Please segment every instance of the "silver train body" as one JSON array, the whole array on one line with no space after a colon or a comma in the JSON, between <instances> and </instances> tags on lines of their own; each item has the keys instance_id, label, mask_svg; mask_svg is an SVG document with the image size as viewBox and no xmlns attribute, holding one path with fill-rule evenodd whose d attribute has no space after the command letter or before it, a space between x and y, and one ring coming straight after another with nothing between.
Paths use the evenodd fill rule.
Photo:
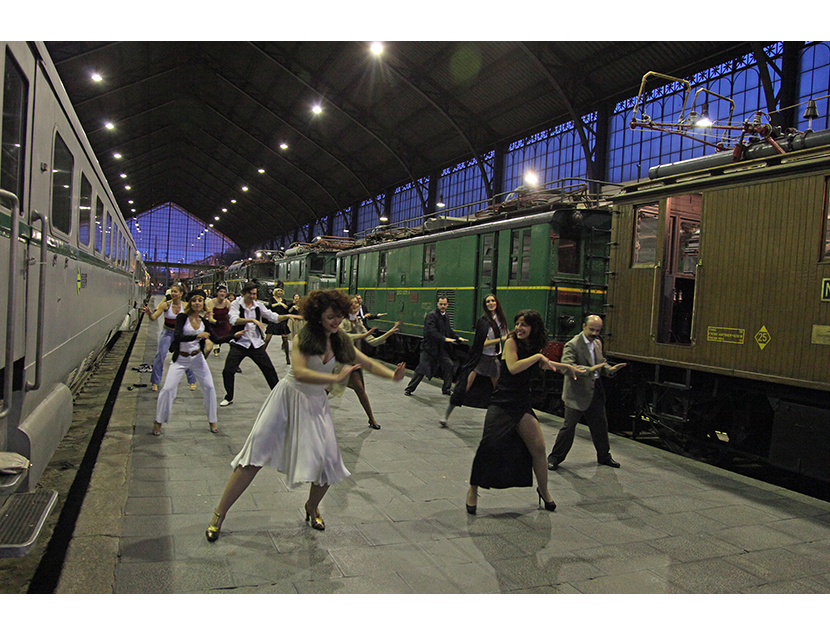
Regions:
<instances>
[{"instance_id":1,"label":"silver train body","mask_svg":"<svg viewBox=\"0 0 830 635\"><path fill-rule=\"evenodd\" d=\"M18 453L31 461L31 467L20 476L0 476L0 504L16 493L31 492L73 419L73 390L116 331L133 329L148 290L148 275L119 208L43 43L0 41L0 101L2 105L0 173L0 358L0 452Z\"/></svg>"}]
</instances>

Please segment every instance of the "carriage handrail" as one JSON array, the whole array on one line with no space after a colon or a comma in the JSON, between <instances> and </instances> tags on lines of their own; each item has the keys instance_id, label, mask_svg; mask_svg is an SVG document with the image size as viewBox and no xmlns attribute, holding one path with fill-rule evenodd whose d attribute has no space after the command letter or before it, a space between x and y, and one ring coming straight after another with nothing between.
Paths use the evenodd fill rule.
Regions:
<instances>
[{"instance_id":1,"label":"carriage handrail","mask_svg":"<svg viewBox=\"0 0 830 635\"><path fill-rule=\"evenodd\" d=\"M45 282L49 228L49 221L47 216L32 209L31 218L32 222L40 220L42 225L41 230L41 243L39 265L40 269L38 290L37 328L36 341L35 376L35 383L24 382L24 388L26 392L39 389L41 385L43 360L43 344L45 328L45 320L46 286Z\"/></svg>"},{"instance_id":2,"label":"carriage handrail","mask_svg":"<svg viewBox=\"0 0 830 635\"><path fill-rule=\"evenodd\" d=\"M0 202L9 204L11 209L10 222L10 234L8 282L7 313L4 380L3 407L0 411L0 420L5 419L11 410L12 404L14 369L14 331L17 309L16 302L17 280L18 276L14 274L17 261L17 256L19 233L19 199L14 193L4 190L0 190Z\"/></svg>"}]
</instances>

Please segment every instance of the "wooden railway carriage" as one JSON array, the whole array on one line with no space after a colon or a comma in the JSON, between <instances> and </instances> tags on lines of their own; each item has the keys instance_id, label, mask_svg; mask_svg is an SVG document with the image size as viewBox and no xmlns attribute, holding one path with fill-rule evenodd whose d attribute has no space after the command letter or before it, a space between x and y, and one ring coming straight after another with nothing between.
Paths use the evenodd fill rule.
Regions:
<instances>
[{"instance_id":1,"label":"wooden railway carriage","mask_svg":"<svg viewBox=\"0 0 830 635\"><path fill-rule=\"evenodd\" d=\"M606 325L607 354L630 363L637 398L634 417L627 427L636 435L644 421L678 449L695 453L709 449L759 457L785 469L830 480L830 316L830 235L828 231L828 180L830 176L830 147L824 146L737 163L726 161L715 167L677 173L628 187L616 199L610 268L612 276Z\"/></svg>"},{"instance_id":2,"label":"wooden railway carriage","mask_svg":"<svg viewBox=\"0 0 830 635\"><path fill-rule=\"evenodd\" d=\"M492 291L497 294L512 328L512 318L520 309L536 309L544 317L549 336L560 345L581 329L582 316L592 313L604 314L608 245L610 238L610 212L584 196L572 197L563 195L555 202L524 210L510 218L507 214L465 222L458 228L343 251L338 254L338 286L352 294L360 293L372 313L387 313L385 317L371 322L382 330L401 320L401 330L378 353L392 361L406 360L410 365L416 364L425 315L435 308L438 295L447 295L450 301L449 312L451 324L458 334L472 340L484 297ZM548 373L545 380L557 384L538 387L537 406L549 410L558 408L561 381ZM462 358L466 347L459 346L456 352Z\"/></svg>"}]
</instances>

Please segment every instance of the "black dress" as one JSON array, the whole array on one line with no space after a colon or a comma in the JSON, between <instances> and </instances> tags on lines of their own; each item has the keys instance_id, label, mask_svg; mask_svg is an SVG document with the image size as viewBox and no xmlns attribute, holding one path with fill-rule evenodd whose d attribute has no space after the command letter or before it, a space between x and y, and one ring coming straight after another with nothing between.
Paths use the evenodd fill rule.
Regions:
<instances>
[{"instance_id":1,"label":"black dress","mask_svg":"<svg viewBox=\"0 0 830 635\"><path fill-rule=\"evenodd\" d=\"M533 485L532 457L517 430L518 423L525 414L535 415L531 407L531 379L538 369L536 364L521 372L514 375L509 372L506 363L502 358L500 377L496 388L492 395L485 418L483 436L473 461L470 484L476 487L501 489L513 487L529 487Z\"/></svg>"},{"instance_id":2,"label":"black dress","mask_svg":"<svg viewBox=\"0 0 830 635\"><path fill-rule=\"evenodd\" d=\"M266 328L266 334L277 335L289 335L288 321L284 320L276 323L273 322L269 322ZM268 305L269 310L280 315L284 315L289 312L289 308L287 305L274 302Z\"/></svg>"}]
</instances>

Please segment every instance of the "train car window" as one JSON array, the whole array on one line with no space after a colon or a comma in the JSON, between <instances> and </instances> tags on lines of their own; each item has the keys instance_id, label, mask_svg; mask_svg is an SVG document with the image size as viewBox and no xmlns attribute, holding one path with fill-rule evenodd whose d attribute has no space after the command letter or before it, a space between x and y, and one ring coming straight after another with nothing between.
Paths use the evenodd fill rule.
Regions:
<instances>
[{"instance_id":1,"label":"train car window","mask_svg":"<svg viewBox=\"0 0 830 635\"><path fill-rule=\"evenodd\" d=\"M822 260L826 261L830 261L830 196L826 196L828 200L825 201L826 210L825 219L825 240L823 256ZM827 186L826 184L825 190L826 194L828 191Z\"/></svg>"},{"instance_id":2,"label":"train car window","mask_svg":"<svg viewBox=\"0 0 830 635\"><path fill-rule=\"evenodd\" d=\"M514 230L511 234L510 265L509 276L509 281L515 282L529 280L530 264L531 229L525 229L523 230Z\"/></svg>"},{"instance_id":3,"label":"train car window","mask_svg":"<svg viewBox=\"0 0 830 635\"><path fill-rule=\"evenodd\" d=\"M425 246L424 253L423 278L424 282L435 281L435 264L436 244L432 243Z\"/></svg>"},{"instance_id":4,"label":"train car window","mask_svg":"<svg viewBox=\"0 0 830 635\"><path fill-rule=\"evenodd\" d=\"M28 95L28 83L22 71L14 60L9 50L6 48L3 94L2 139L2 155L0 155L0 189L12 192L20 199L23 193L26 126Z\"/></svg>"},{"instance_id":5,"label":"train car window","mask_svg":"<svg viewBox=\"0 0 830 635\"><path fill-rule=\"evenodd\" d=\"M99 254L102 252L103 244L104 203L99 197L96 200L95 227L95 252Z\"/></svg>"},{"instance_id":6,"label":"train car window","mask_svg":"<svg viewBox=\"0 0 830 635\"><path fill-rule=\"evenodd\" d=\"M579 262L580 240L578 235L572 235L564 232L558 238L558 273L579 274Z\"/></svg>"},{"instance_id":7,"label":"train car window","mask_svg":"<svg viewBox=\"0 0 830 635\"><path fill-rule=\"evenodd\" d=\"M378 283L387 283L388 261L388 251L384 251L379 253L379 266Z\"/></svg>"},{"instance_id":8,"label":"train car window","mask_svg":"<svg viewBox=\"0 0 830 635\"><path fill-rule=\"evenodd\" d=\"M55 132L54 153L52 173L52 204L51 217L52 227L67 235L71 233L72 211L72 188L74 165L74 157L59 133Z\"/></svg>"},{"instance_id":9,"label":"train car window","mask_svg":"<svg viewBox=\"0 0 830 635\"><path fill-rule=\"evenodd\" d=\"M90 230L91 226L92 198L92 187L86 176L82 172L81 178L79 209L78 242L84 246L89 246L91 234Z\"/></svg>"},{"instance_id":10,"label":"train car window","mask_svg":"<svg viewBox=\"0 0 830 635\"><path fill-rule=\"evenodd\" d=\"M635 237L633 248L632 266L641 265L652 265L656 263L657 243L657 234L659 214L659 206L657 202L635 207Z\"/></svg>"},{"instance_id":11,"label":"train car window","mask_svg":"<svg viewBox=\"0 0 830 635\"><path fill-rule=\"evenodd\" d=\"M111 255L112 243L112 219L109 211L107 211L106 216L105 228L104 237L104 254L108 259Z\"/></svg>"},{"instance_id":12,"label":"train car window","mask_svg":"<svg viewBox=\"0 0 830 635\"><path fill-rule=\"evenodd\" d=\"M482 247L481 276L485 278L492 277L493 250L494 238L494 234L488 234L483 236Z\"/></svg>"}]
</instances>

